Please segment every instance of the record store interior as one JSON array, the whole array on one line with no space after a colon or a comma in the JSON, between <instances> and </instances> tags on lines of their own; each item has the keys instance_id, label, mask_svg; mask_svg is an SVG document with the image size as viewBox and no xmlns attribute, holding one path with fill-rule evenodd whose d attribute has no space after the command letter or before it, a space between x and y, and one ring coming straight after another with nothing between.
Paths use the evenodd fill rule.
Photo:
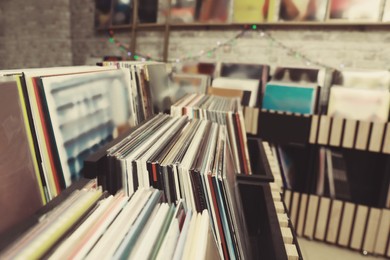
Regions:
<instances>
[{"instance_id":1,"label":"record store interior","mask_svg":"<svg viewBox=\"0 0 390 260\"><path fill-rule=\"evenodd\" d=\"M0 0L0 259L254 259L267 260L390 259L390 0L33 0Z\"/></svg>"}]
</instances>

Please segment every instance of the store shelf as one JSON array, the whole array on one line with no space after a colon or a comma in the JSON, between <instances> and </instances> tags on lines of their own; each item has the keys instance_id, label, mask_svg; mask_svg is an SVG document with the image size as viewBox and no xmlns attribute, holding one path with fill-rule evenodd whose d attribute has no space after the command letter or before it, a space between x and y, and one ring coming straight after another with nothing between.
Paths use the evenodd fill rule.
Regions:
<instances>
[{"instance_id":1,"label":"store shelf","mask_svg":"<svg viewBox=\"0 0 390 260\"><path fill-rule=\"evenodd\" d=\"M249 23L202 23L198 22L190 23L175 23L169 24L170 29L183 30L191 29L192 30L202 30L206 29L221 30L225 30L242 29L246 28L250 29L252 25L256 25L257 28L284 29L288 28L301 29L313 28L320 29L349 29L347 28L364 30L367 29L390 29L390 22L358 22L338 21L316 22L306 21L308 22L285 22L281 21L279 22ZM166 23L145 23L136 25L136 30L162 30L166 27ZM132 29L133 25L117 25L106 28L97 28L97 31L118 30Z\"/></svg>"}]
</instances>

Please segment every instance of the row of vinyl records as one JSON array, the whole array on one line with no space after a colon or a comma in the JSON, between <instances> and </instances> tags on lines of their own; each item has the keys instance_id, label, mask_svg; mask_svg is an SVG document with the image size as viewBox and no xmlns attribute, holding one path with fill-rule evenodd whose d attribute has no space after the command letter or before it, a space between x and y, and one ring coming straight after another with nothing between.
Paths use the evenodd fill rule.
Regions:
<instances>
[{"instance_id":1,"label":"row of vinyl records","mask_svg":"<svg viewBox=\"0 0 390 260\"><path fill-rule=\"evenodd\" d=\"M100 189L93 188L95 182L89 183L85 189L73 193L65 200L51 211L40 217L41 221L19 237L16 242L7 247L0 256L6 259L44 258L55 259L59 257L82 259L108 258L157 259L255 259L249 240L247 224L234 170L229 139L226 133L226 126L209 121L193 119L189 121L187 117L176 117L160 114L148 120L123 139L118 141L110 149L102 148L109 167L105 181L114 174L122 183L123 189L111 196ZM279 213L278 218L268 222L278 221L281 227L280 231L274 230L270 233L280 233L286 245L282 247L287 254L280 259L299 259L299 254L279 192L279 199L275 199L275 207ZM113 150L129 156L125 164L113 162L112 155L121 156ZM167 158L172 156L174 165L167 165L174 171L165 170ZM157 187L161 191L155 190L149 186ZM122 165L127 171L123 172ZM169 203L158 203L164 201Z\"/></svg>"},{"instance_id":2,"label":"row of vinyl records","mask_svg":"<svg viewBox=\"0 0 390 260\"><path fill-rule=\"evenodd\" d=\"M188 209L183 201L179 201L177 205L165 203L162 198L163 194L161 191L151 188L137 190L131 198L120 192L114 196L104 193L90 183L83 189L75 191L57 207L45 215L45 219L30 229L15 242L7 247L0 255L1 259L97 259L128 259L219 259L218 249L212 234L208 210L198 213Z\"/></svg>"},{"instance_id":3,"label":"row of vinyl records","mask_svg":"<svg viewBox=\"0 0 390 260\"><path fill-rule=\"evenodd\" d=\"M186 207L186 203L181 200L174 204L165 203L163 192L152 188L138 189L132 196L128 197L121 191L114 195L103 192L101 188L97 188L95 180L89 181L82 179L42 209L32 221L18 229L13 230L6 236L0 236L0 258L5 259L94 259L98 258L106 259L223 259L212 229L211 217L206 209L199 214ZM255 233L260 231L263 238L261 246L251 253L247 254L248 259L282 259L297 260L302 258L290 221L280 196L280 186L273 184L272 189L275 194L272 201L267 201L272 196L258 197L258 202L246 207L256 207L250 210L256 223L264 221L274 224L268 227L263 223L255 225ZM244 184L245 190L244 195L250 197L261 194L260 189L255 186ZM270 212L258 211L257 203L263 200L269 206ZM263 188L267 188L263 195L268 195L270 188L268 183L263 183ZM275 207L271 210L273 202Z\"/></svg>"},{"instance_id":4,"label":"row of vinyl records","mask_svg":"<svg viewBox=\"0 0 390 260\"><path fill-rule=\"evenodd\" d=\"M123 187L127 194L132 194L135 189L150 186L163 190L166 200L171 203L183 199L187 202L188 208L199 213L206 209L210 212L212 226L221 254L225 258L246 257L249 252L245 247L249 244L245 240L246 227L242 215L241 204L235 186L235 172L227 126L209 121L192 119L190 122L187 117L172 117L160 114L143 124L118 143L108 150L105 156L109 169L104 179L109 182L120 183L119 188Z\"/></svg>"},{"instance_id":5,"label":"row of vinyl records","mask_svg":"<svg viewBox=\"0 0 390 260\"><path fill-rule=\"evenodd\" d=\"M203 0L179 0L175 1L163 0L147 0L139 3L137 13L138 22L143 23L163 23L168 19L173 23L213 22L254 23L262 22L291 21L330 21L334 20L355 21L382 21L386 22L390 20L390 1L386 0L374 0L369 2L362 0L350 0L346 1L336 0L293 0L289 1L283 0L211 0L207 1ZM95 0L95 26L98 28L106 28L110 26L131 24L133 21L133 15L134 1L127 2L116 0Z\"/></svg>"},{"instance_id":6,"label":"row of vinyl records","mask_svg":"<svg viewBox=\"0 0 390 260\"><path fill-rule=\"evenodd\" d=\"M184 66L180 69L188 73L171 73L169 90L162 91L164 98L169 98L173 101L182 96L186 93L207 93L226 96L237 96L241 98L241 103L245 108L246 129L248 133L256 134L258 126L259 108L268 111L272 111L306 115L317 114L340 118L370 122L379 122L383 123L389 121L390 100L390 72L386 70L368 70L346 69L338 71L308 67L304 68L294 67L278 67L272 68L267 65L259 64L225 63L199 63L196 69L189 64ZM127 63L105 62L104 64L122 66ZM192 73L202 73L198 75ZM165 107L166 111L170 107Z\"/></svg>"},{"instance_id":7,"label":"row of vinyl records","mask_svg":"<svg viewBox=\"0 0 390 260\"><path fill-rule=\"evenodd\" d=\"M234 128L238 128L239 123L235 122L220 125L214 122L203 120L189 120L186 116L175 117L159 114L131 131L130 135L125 135L115 141L120 142L107 148L107 154L86 159L84 170L86 176L102 175L104 188L113 193L123 187L128 195L139 187L147 187L151 185L166 191L167 200L171 202L183 197L187 188L183 189L182 171L194 169L198 172L202 169L214 169L218 164L212 164L213 153L217 140L223 143L229 142L229 147L238 144L241 140L242 148L232 147L232 151L237 157L232 155L231 169L236 175L236 170L241 168L250 169L250 159L246 157L246 161L236 163L238 156L247 156L247 150L246 140L242 144L243 136L235 133ZM107 164L99 162L106 167L98 169L94 163L100 160L107 160ZM202 155L195 155L196 149L202 149ZM190 204L199 207L199 202ZM187 166L182 169L180 165L182 163ZM202 157L208 164L203 163ZM229 114L222 116L228 118ZM204 207L204 199L201 206ZM223 153L218 155L223 156Z\"/></svg>"},{"instance_id":8,"label":"row of vinyl records","mask_svg":"<svg viewBox=\"0 0 390 260\"><path fill-rule=\"evenodd\" d=\"M386 70L368 70L346 69L339 71L309 67L273 67L263 64L220 63L214 64L201 63L196 65L184 65L181 69L187 74L173 74L173 81L184 87L192 83L198 87L198 93L217 93L225 90L224 95L236 95L242 97L242 105L249 108L247 112L249 133L255 133L258 125L258 119L259 111L255 108L271 111L308 115L316 114L361 121L374 122L388 122L390 106L390 73ZM209 81L200 79L208 76L213 78ZM191 73L203 73L208 75L190 75ZM210 82L210 86L204 87L205 82Z\"/></svg>"},{"instance_id":9,"label":"row of vinyl records","mask_svg":"<svg viewBox=\"0 0 390 260\"><path fill-rule=\"evenodd\" d=\"M1 196L5 196L0 208L8 213L1 218L0 233L19 222L56 196L73 182L80 178L85 158L125 130L135 126L152 116L159 107L151 101L152 90L157 86L167 86L161 78L167 77L165 64L151 63L128 63L125 68L88 66L0 71L0 116L2 124L0 131L1 146L0 153L0 162Z\"/></svg>"},{"instance_id":10,"label":"row of vinyl records","mask_svg":"<svg viewBox=\"0 0 390 260\"><path fill-rule=\"evenodd\" d=\"M10 198L15 198L19 203L2 203L1 208L8 212L0 224L0 233L19 222L56 196L73 182L80 178L85 158L120 134L152 117L157 111L169 111L171 103L178 99L183 93L176 94L169 89L168 76L165 64L159 63L124 62L122 63L108 63L103 67L91 66L13 70L0 72L0 99L2 128L1 133L1 172L2 194L6 194ZM245 127L242 123L242 118L237 121L241 105L235 101L234 119L229 134L233 147L240 150L234 154L236 173L250 174L249 158L242 163L238 157L248 158L245 140ZM18 192L19 188L27 191L24 193ZM20 167L14 167L17 160ZM241 138L236 140L237 135Z\"/></svg>"}]
</instances>

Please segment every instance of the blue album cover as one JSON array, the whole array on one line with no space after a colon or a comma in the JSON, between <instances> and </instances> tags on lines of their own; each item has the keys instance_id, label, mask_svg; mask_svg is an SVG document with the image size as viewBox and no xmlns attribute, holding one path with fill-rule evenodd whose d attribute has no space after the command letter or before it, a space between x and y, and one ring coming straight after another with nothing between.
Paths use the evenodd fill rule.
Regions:
<instances>
[{"instance_id":1,"label":"blue album cover","mask_svg":"<svg viewBox=\"0 0 390 260\"><path fill-rule=\"evenodd\" d=\"M316 86L297 86L277 84L273 83L269 83L266 87L262 107L263 109L294 113L307 114L314 114L314 109L316 94Z\"/></svg>"}]
</instances>

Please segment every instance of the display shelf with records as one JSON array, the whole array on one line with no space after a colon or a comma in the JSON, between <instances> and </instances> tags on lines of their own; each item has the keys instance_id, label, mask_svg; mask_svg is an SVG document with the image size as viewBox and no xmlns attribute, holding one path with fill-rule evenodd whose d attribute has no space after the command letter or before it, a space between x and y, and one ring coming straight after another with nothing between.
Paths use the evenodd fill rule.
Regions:
<instances>
[{"instance_id":1,"label":"display shelf with records","mask_svg":"<svg viewBox=\"0 0 390 260\"><path fill-rule=\"evenodd\" d=\"M1 173L1 209L8 213L0 224L0 233L19 223L59 195L68 187L81 178L84 159L111 141L115 137L137 125L153 114L154 109L164 110L163 102L157 99L155 103L151 102L152 97L150 91L159 91L169 109L166 96L171 93L162 93L168 89L168 76L165 65L151 62L134 64L118 68L117 63L103 67L95 66L84 66L49 68L23 69L0 71L1 109L2 126Z\"/></svg>"},{"instance_id":2,"label":"display shelf with records","mask_svg":"<svg viewBox=\"0 0 390 260\"><path fill-rule=\"evenodd\" d=\"M386 213L390 207L390 173L389 138L390 84L388 71L347 70L332 72L327 86L318 84L316 95L310 95L311 86L306 86L305 92L295 89L296 95L291 93L286 97L282 88L274 88L281 85L296 88L297 83L279 81L275 84L275 74L266 87L258 122L258 137L271 144L273 154L277 161L276 165L280 170L285 191L283 197L289 210L292 222L299 236L303 236L372 254L389 256L387 251L389 231L388 223L384 220L382 228L379 219L387 217ZM344 213L349 219L344 221ZM353 223L348 227L349 220ZM376 243L381 250L376 249Z\"/></svg>"},{"instance_id":3,"label":"display shelf with records","mask_svg":"<svg viewBox=\"0 0 390 260\"><path fill-rule=\"evenodd\" d=\"M235 175L233 166L221 167L222 175L218 178L220 182L209 182L215 178L218 171L214 164L209 170L201 165L211 159L218 163L233 163L226 152L219 161L217 154L209 159L205 158L212 151L219 153L219 145L224 143L212 141L217 133L215 123L194 119L189 121L184 117L171 117L164 115L159 115L135 129L126 137L112 142L112 149L108 146L86 160L85 166L88 171L95 169L107 174L104 180L117 177L114 183L120 183L116 190L121 187L125 187L126 192L132 193L135 189L134 185L143 186L145 181L154 187L164 191L164 196L167 201L176 201L181 198L188 202L188 209L199 212L206 207L213 218L214 231L223 257L234 254L245 254L245 258L254 259L298 259L302 259L297 242L289 225L283 202L280 199L280 188L271 192L269 179L260 181L256 179L239 178L244 174ZM197 155L191 166L187 178L185 173L189 156L193 152L196 142L200 145L199 150L204 151L203 155ZM126 172L121 171L118 163L113 162L121 160L125 158L115 151L119 151L124 148L133 150L126 160ZM224 222L234 221L229 226L235 229L237 240L232 240L237 246L238 253L231 252L231 234ZM150 140L164 140L165 146L161 146L159 142L154 145L148 141L148 137L141 138L142 134L149 130L155 132L155 137L149 136ZM170 125L170 132L177 132L177 137L165 131L164 124ZM142 138L142 142L138 144L139 148L130 146L134 141ZM156 131L153 125L163 123L161 130ZM136 154L144 155L148 154L156 156L143 159ZM220 129L218 139L226 137ZM187 121L187 126L180 132L181 125ZM240 253L241 248L245 248L246 253ZM150 143L142 149L142 143ZM143 170L143 164L151 164ZM205 126L211 130L205 132ZM256 139L257 150L259 144ZM200 178L198 184L197 174ZM277 213L281 216L279 221ZM203 135L203 140L198 138ZM266 152L262 150L264 157ZM175 160L168 159L177 157Z\"/></svg>"},{"instance_id":4,"label":"display shelf with records","mask_svg":"<svg viewBox=\"0 0 390 260\"><path fill-rule=\"evenodd\" d=\"M289 2L276 0L269 1L255 0L250 0L235 2L230 10L226 8L219 8L219 11L211 11L212 5L219 5L225 7L228 1L214 0L205 2L182 0L178 1L160 0L142 2L142 5L135 1L128 3L123 3L116 1L107 1L95 0L95 25L96 29L114 28L122 26L131 26L135 23L137 27L165 25L167 22L172 25L195 26L214 26L255 24L288 25L325 25L329 24L338 25L343 25L347 24L356 25L371 25L386 24L388 21L388 1L379 0L375 0L375 3L367 8L365 1L348 1L342 4L338 4L338 0L320 1L316 0L301 2L294 0ZM256 12L251 10L262 10Z\"/></svg>"},{"instance_id":5,"label":"display shelf with records","mask_svg":"<svg viewBox=\"0 0 390 260\"><path fill-rule=\"evenodd\" d=\"M320 30L324 29L333 30L345 29L360 30L380 30L388 28L390 15L389 0L375 0L369 6L366 1L350 1L328 0L324 1L314 0L302 1L294 0L290 1L278 0L265 1L261 0L245 0L237 1L221 0L197 1L187 0L156 0L123 2L112 0L105 1L95 0L95 28L99 31L129 30L131 42L129 50L136 54L136 39L138 31L147 30L164 30L163 53L164 62L168 60L169 44L169 38L171 30L234 30L248 28L254 24L257 28L283 30L291 28L300 29L314 28Z\"/></svg>"},{"instance_id":6,"label":"display shelf with records","mask_svg":"<svg viewBox=\"0 0 390 260\"><path fill-rule=\"evenodd\" d=\"M377 153L390 154L390 136L389 127L390 123L355 120L351 119L336 117L331 117L327 115L310 115L294 114L286 112L272 111L263 109L260 113L258 122L259 126L259 136L265 140L285 144L289 143L310 144L316 144L325 146L346 148ZM284 129L289 128L292 131L286 132Z\"/></svg>"},{"instance_id":7,"label":"display shelf with records","mask_svg":"<svg viewBox=\"0 0 390 260\"><path fill-rule=\"evenodd\" d=\"M256 259L261 256L277 259L302 259L297 241L285 215L279 219L276 213L286 214L276 191L271 192L271 166L265 163L266 150L260 146L258 140L252 140L249 146L255 157L251 164L240 103L237 99L202 95L187 95L208 105L196 110L187 103L185 112L195 116L170 115L154 112L168 109L178 98L170 94L166 82L168 78L164 63L114 62L101 67L80 67L33 69L1 72L0 90L4 91L1 116L4 120L1 129L7 148L1 150L1 158L10 158L14 166L7 161L1 164L2 170L0 176L3 185L10 190L2 189L0 205L6 212L7 222L2 222L0 233L0 258L71 258L94 259L98 256L113 258L203 259L232 258ZM166 95L172 98L171 103L157 99ZM237 178L237 176L251 176L258 172L259 178ZM174 111L180 110L176 104ZM93 178L88 181L82 177Z\"/></svg>"},{"instance_id":8,"label":"display shelf with records","mask_svg":"<svg viewBox=\"0 0 390 260\"><path fill-rule=\"evenodd\" d=\"M128 256L133 260L135 255L147 256L145 254L156 255L161 259L188 259L185 255L187 244L193 243L198 251L196 259L216 259L220 257L212 232L209 212L205 211L197 214L186 207L184 201L180 201L176 206L164 203L162 192L152 189L139 189L132 197L127 197L121 192L113 196L101 191L94 180L81 179L41 209L21 226L10 229L8 233L0 235L0 256L5 258L14 257L35 257L53 259L60 257L79 257L83 259L92 259L97 256L115 257L119 254ZM303 259L286 214L280 200L276 200L272 197L270 185L243 181L238 181L237 185L244 203L243 212L249 228L248 236L253 249L251 258L245 259ZM199 218L199 224L191 224L191 218ZM47 236L48 233L56 229L55 236ZM201 229L200 234L195 235L193 230ZM162 210L162 218L157 215L158 209ZM156 248L150 250L153 243L149 241L155 241ZM134 240L135 234L141 234L140 238ZM59 220L59 214L68 218ZM138 217L133 214L140 212ZM153 221L155 228L151 228ZM161 232L154 232L157 228ZM57 231L60 226L62 231ZM73 206L69 207L71 201ZM150 231L154 233L153 238Z\"/></svg>"},{"instance_id":9,"label":"display shelf with records","mask_svg":"<svg viewBox=\"0 0 390 260\"><path fill-rule=\"evenodd\" d=\"M37 69L26 69L10 72L4 71L8 76L3 76L4 80L12 82L13 88L20 91L21 109L25 111L19 115L26 125L27 133L26 140L31 147L31 152L36 164L30 171L36 175L44 201L49 201L60 193L74 181L80 178L83 165L83 160L106 143L113 139L115 135L139 123L153 113L154 105L150 103L151 98L149 89L156 85L148 81L155 81L158 76L153 74L154 70L150 69L152 76L147 78L143 67L139 63L134 70L109 66L105 67L89 66ZM12 135L8 139L11 145ZM12 120L7 126L12 127ZM4 115L6 119L11 117ZM149 64L145 66L156 66ZM17 101L15 95L13 100Z\"/></svg>"}]
</instances>

